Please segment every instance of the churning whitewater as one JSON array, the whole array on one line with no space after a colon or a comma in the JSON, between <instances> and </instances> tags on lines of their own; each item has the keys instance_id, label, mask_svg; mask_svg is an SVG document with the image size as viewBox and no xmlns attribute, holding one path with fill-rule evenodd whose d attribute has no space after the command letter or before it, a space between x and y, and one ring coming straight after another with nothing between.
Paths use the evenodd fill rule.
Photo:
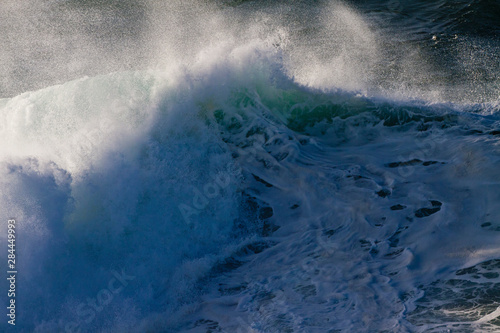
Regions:
<instances>
[{"instance_id":1,"label":"churning whitewater","mask_svg":"<svg viewBox=\"0 0 500 333\"><path fill-rule=\"evenodd\" d=\"M500 106L498 3L489 1L400 1L278 1L271 4L261 1L108 1L47 0L35 5L8 1L0 7L3 49L0 53L0 188L1 247L7 264L7 220L16 218L16 327L3 319L0 330L26 332L497 332L500 328ZM9 289L8 280L2 279L2 294ZM5 310L9 299L1 297Z\"/></svg>"}]
</instances>

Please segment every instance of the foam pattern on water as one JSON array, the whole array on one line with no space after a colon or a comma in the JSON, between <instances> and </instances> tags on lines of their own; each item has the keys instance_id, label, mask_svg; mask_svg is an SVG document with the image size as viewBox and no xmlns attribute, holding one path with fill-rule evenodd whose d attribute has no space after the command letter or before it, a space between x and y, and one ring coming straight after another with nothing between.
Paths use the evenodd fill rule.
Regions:
<instances>
[{"instance_id":1,"label":"foam pattern on water","mask_svg":"<svg viewBox=\"0 0 500 333\"><path fill-rule=\"evenodd\" d=\"M0 148L0 219L15 217L19 222L19 302L26 311L18 327L21 331L53 332L74 330L105 332L185 331L198 332L327 332L348 331L364 332L425 331L429 329L452 329L458 321L459 329L496 329L497 295L493 292L498 273L499 246L499 123L497 102L439 103L430 100L404 101L363 93L362 79L346 82L327 75L312 83L306 76L291 77L285 49L276 46L276 39L255 39L242 44L220 43L206 48L187 66L176 64L166 70L122 72L77 80L0 101L0 141L8 143ZM356 17L350 10L339 11L340 17ZM451 290L458 299L447 301ZM461 302L473 294L475 301ZM365 25L350 26L356 32Z\"/></svg>"}]
</instances>

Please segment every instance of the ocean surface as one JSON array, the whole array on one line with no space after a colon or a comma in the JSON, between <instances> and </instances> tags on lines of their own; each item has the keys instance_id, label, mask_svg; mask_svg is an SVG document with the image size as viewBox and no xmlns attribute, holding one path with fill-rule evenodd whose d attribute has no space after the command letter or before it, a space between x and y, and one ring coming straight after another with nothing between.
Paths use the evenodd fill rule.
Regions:
<instances>
[{"instance_id":1,"label":"ocean surface","mask_svg":"<svg viewBox=\"0 0 500 333\"><path fill-rule=\"evenodd\" d=\"M2 274L7 277L7 220L16 218L16 326L9 325L4 313L0 332L188 332L192 333L345 332L500 332L500 2L493 0L261 1L5 0L0 5L0 203ZM0 305L8 307L8 281L2 277Z\"/></svg>"}]
</instances>

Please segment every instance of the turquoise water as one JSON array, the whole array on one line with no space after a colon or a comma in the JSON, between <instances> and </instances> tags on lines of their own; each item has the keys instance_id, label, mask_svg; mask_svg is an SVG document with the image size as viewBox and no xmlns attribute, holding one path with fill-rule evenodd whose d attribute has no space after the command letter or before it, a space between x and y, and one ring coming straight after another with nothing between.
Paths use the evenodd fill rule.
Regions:
<instances>
[{"instance_id":1,"label":"turquoise water","mask_svg":"<svg viewBox=\"0 0 500 333\"><path fill-rule=\"evenodd\" d=\"M168 2L108 2L47 1L32 8L21 2L0 9L4 17L14 17L23 7L30 22L14 41L15 30L4 25L9 46L1 53L3 61L0 107L0 213L2 221L17 218L18 314L16 329L23 332L335 332L493 332L498 330L499 282L499 119L496 2L333 2ZM38 53L22 51L25 45L39 45ZM42 39L28 38L29 31L36 31ZM7 244L7 233L2 233L0 242ZM14 330L4 321L2 331ZM64 29L78 22L69 33Z\"/></svg>"}]
</instances>

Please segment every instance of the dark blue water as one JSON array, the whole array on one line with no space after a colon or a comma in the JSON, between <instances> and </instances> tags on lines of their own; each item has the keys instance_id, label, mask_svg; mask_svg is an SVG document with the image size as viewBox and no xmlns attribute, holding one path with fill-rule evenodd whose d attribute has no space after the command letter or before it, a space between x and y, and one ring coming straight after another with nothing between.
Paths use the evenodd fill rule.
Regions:
<instances>
[{"instance_id":1,"label":"dark blue water","mask_svg":"<svg viewBox=\"0 0 500 333\"><path fill-rule=\"evenodd\" d=\"M499 331L500 299L500 203L499 96L500 3L493 1L111 1L46 0L35 3L23 1L0 4L0 218L5 232L0 232L0 244L7 262L7 220L16 218L17 265L16 326L1 321L0 331L39 332L490 332ZM4 278L0 288L6 292L9 286ZM7 307L9 299L3 295L0 303Z\"/></svg>"}]
</instances>

